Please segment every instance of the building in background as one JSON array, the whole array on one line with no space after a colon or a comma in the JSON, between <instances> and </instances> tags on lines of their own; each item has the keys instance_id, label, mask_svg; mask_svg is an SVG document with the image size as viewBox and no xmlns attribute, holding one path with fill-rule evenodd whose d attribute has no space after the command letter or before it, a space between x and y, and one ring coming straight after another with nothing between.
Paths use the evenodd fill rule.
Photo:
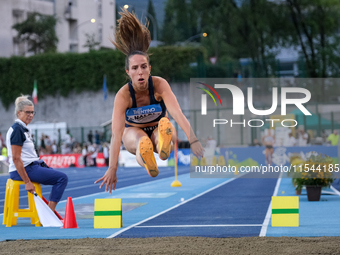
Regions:
<instances>
[{"instance_id":1,"label":"building in background","mask_svg":"<svg viewBox=\"0 0 340 255\"><path fill-rule=\"evenodd\" d=\"M17 31L11 27L15 24L20 23L26 20L28 14L35 12L45 15L56 15L58 22L55 28L57 36L59 40L57 48L58 52L86 52L90 49L84 46L88 37L92 37L98 43L97 47L114 48L109 39L112 35L115 28L116 21L115 12L115 0L1 0L0 17L0 57L9 57L14 55L27 56L33 54L27 51L27 44L18 42L17 37Z\"/></svg>"}]
</instances>

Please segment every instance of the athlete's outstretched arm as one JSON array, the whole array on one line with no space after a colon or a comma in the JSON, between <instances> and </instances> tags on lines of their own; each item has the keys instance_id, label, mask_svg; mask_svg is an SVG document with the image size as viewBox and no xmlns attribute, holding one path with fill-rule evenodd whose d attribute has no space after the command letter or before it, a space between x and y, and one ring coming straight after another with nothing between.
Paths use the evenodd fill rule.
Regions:
<instances>
[{"instance_id":1,"label":"athlete's outstretched arm","mask_svg":"<svg viewBox=\"0 0 340 255\"><path fill-rule=\"evenodd\" d=\"M105 192L109 191L110 195L112 192L112 190L115 190L117 179L116 173L117 171L119 154L120 150L121 142L125 126L125 112L128 107L129 100L123 95L122 91L119 91L116 95L114 105L112 119L112 134L110 146L109 166L104 176L94 182L97 183L101 181L100 189L106 183Z\"/></svg>"},{"instance_id":2,"label":"athlete's outstretched arm","mask_svg":"<svg viewBox=\"0 0 340 255\"><path fill-rule=\"evenodd\" d=\"M180 107L176 97L172 91L169 84L168 83L165 79L160 78L160 82L159 86L158 93L160 93L163 100L170 114L182 129L185 133L191 145L191 148L196 157L202 157L203 155L204 150L202 146L193 131L191 127L189 122L183 113Z\"/></svg>"}]
</instances>

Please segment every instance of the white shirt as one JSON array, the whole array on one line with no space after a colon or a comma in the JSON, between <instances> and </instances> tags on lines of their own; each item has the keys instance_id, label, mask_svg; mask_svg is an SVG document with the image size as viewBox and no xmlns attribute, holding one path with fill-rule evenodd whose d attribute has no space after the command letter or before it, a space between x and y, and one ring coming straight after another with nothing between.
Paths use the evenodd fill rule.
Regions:
<instances>
[{"instance_id":1,"label":"white shirt","mask_svg":"<svg viewBox=\"0 0 340 255\"><path fill-rule=\"evenodd\" d=\"M103 149L103 154L105 159L109 158L109 150L105 145Z\"/></svg>"},{"instance_id":2,"label":"white shirt","mask_svg":"<svg viewBox=\"0 0 340 255\"><path fill-rule=\"evenodd\" d=\"M52 144L52 149L53 153L57 153L57 145L56 144Z\"/></svg>"},{"instance_id":3,"label":"white shirt","mask_svg":"<svg viewBox=\"0 0 340 255\"><path fill-rule=\"evenodd\" d=\"M12 150L11 145L15 145L22 146L21 157L24 167L28 166L30 164L35 161L39 160L38 156L35 149L33 140L30 129L26 125L25 123L18 119L17 119L13 125L8 131L6 137L6 143L8 146L8 157L10 166L9 167L9 172L15 171L17 170L15 166L13 161Z\"/></svg>"},{"instance_id":4,"label":"white shirt","mask_svg":"<svg viewBox=\"0 0 340 255\"><path fill-rule=\"evenodd\" d=\"M296 144L296 139L292 136L288 138L288 144L287 142L288 146L295 146Z\"/></svg>"},{"instance_id":5,"label":"white shirt","mask_svg":"<svg viewBox=\"0 0 340 255\"><path fill-rule=\"evenodd\" d=\"M82 151L82 156L86 156L87 155L87 151L86 148L83 148Z\"/></svg>"},{"instance_id":6,"label":"white shirt","mask_svg":"<svg viewBox=\"0 0 340 255\"><path fill-rule=\"evenodd\" d=\"M88 149L92 152L94 152L89 156L92 158L97 158L98 151L96 147L92 146Z\"/></svg>"},{"instance_id":7,"label":"white shirt","mask_svg":"<svg viewBox=\"0 0 340 255\"><path fill-rule=\"evenodd\" d=\"M69 134L65 134L65 139L64 139L66 144L70 144L71 142L71 136Z\"/></svg>"},{"instance_id":8,"label":"white shirt","mask_svg":"<svg viewBox=\"0 0 340 255\"><path fill-rule=\"evenodd\" d=\"M306 146L307 144L308 134L306 133L302 133L304 134L299 134L298 141L299 146Z\"/></svg>"},{"instance_id":9,"label":"white shirt","mask_svg":"<svg viewBox=\"0 0 340 255\"><path fill-rule=\"evenodd\" d=\"M208 149L212 149L215 150L217 143L217 141L212 139L209 139L206 144L206 146Z\"/></svg>"}]
</instances>

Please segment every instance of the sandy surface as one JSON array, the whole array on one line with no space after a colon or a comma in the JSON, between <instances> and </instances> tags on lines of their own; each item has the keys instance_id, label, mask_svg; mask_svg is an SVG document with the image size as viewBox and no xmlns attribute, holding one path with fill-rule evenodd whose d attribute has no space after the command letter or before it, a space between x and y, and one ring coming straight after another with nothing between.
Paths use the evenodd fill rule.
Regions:
<instances>
[{"instance_id":1,"label":"sandy surface","mask_svg":"<svg viewBox=\"0 0 340 255\"><path fill-rule=\"evenodd\" d=\"M126 238L120 239L76 239L46 240L31 240L27 241L21 240L0 242L0 254L78 254L152 254L235 254L296 254L340 254L340 237L324 237L308 238L282 237L278 238L274 237L227 238L178 237L166 237L164 238L146 238L130 239Z\"/></svg>"}]
</instances>

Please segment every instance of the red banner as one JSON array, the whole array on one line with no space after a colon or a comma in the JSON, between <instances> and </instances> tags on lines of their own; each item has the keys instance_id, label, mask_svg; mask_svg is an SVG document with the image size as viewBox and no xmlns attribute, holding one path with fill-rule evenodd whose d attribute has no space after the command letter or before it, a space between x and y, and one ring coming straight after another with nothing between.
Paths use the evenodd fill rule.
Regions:
<instances>
[{"instance_id":1,"label":"red banner","mask_svg":"<svg viewBox=\"0 0 340 255\"><path fill-rule=\"evenodd\" d=\"M97 163L97 167L104 167L106 166L105 159L103 153L99 153L98 152L96 161Z\"/></svg>"},{"instance_id":2,"label":"red banner","mask_svg":"<svg viewBox=\"0 0 340 255\"><path fill-rule=\"evenodd\" d=\"M84 167L84 163L82 154L53 154L51 155L42 155L41 158L49 167L54 168L67 168L71 166L80 167ZM98 152L96 161L97 163L97 167L104 167L106 166L105 161L103 154L104 153L99 153Z\"/></svg>"}]
</instances>

